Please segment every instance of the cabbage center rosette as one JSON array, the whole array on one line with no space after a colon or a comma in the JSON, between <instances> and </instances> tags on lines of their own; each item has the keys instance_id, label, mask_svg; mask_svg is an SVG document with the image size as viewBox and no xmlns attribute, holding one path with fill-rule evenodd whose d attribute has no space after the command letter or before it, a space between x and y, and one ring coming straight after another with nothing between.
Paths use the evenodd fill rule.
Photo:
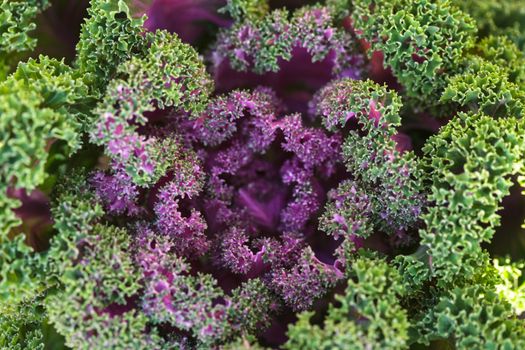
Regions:
<instances>
[{"instance_id":1,"label":"cabbage center rosette","mask_svg":"<svg viewBox=\"0 0 525 350\"><path fill-rule=\"evenodd\" d=\"M0 1L0 157L7 166L0 169L0 233L0 347L8 349L283 349L521 349L525 348L523 263L499 258L489 246L497 237L506 198L525 181L524 91L523 15L505 0L496 6L490 1L408 0L330 0L306 6L299 1L221 0L91 0L80 30L75 59L69 63L43 55L25 60L23 55L34 50L33 25L53 18L58 1Z\"/></svg>"}]
</instances>

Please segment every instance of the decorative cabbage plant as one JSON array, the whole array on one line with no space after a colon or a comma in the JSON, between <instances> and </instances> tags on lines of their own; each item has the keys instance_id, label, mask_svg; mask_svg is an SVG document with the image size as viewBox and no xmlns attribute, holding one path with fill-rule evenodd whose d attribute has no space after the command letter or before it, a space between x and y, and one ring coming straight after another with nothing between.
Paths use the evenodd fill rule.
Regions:
<instances>
[{"instance_id":1,"label":"decorative cabbage plant","mask_svg":"<svg viewBox=\"0 0 525 350\"><path fill-rule=\"evenodd\" d=\"M62 0L0 0L0 348L5 349L382 349L525 349L524 232L520 228L525 206L521 193L525 180L525 9L514 1L384 0L269 1L263 0L92 0L73 4ZM59 58L50 47L56 41L70 47L76 54Z\"/></svg>"}]
</instances>

